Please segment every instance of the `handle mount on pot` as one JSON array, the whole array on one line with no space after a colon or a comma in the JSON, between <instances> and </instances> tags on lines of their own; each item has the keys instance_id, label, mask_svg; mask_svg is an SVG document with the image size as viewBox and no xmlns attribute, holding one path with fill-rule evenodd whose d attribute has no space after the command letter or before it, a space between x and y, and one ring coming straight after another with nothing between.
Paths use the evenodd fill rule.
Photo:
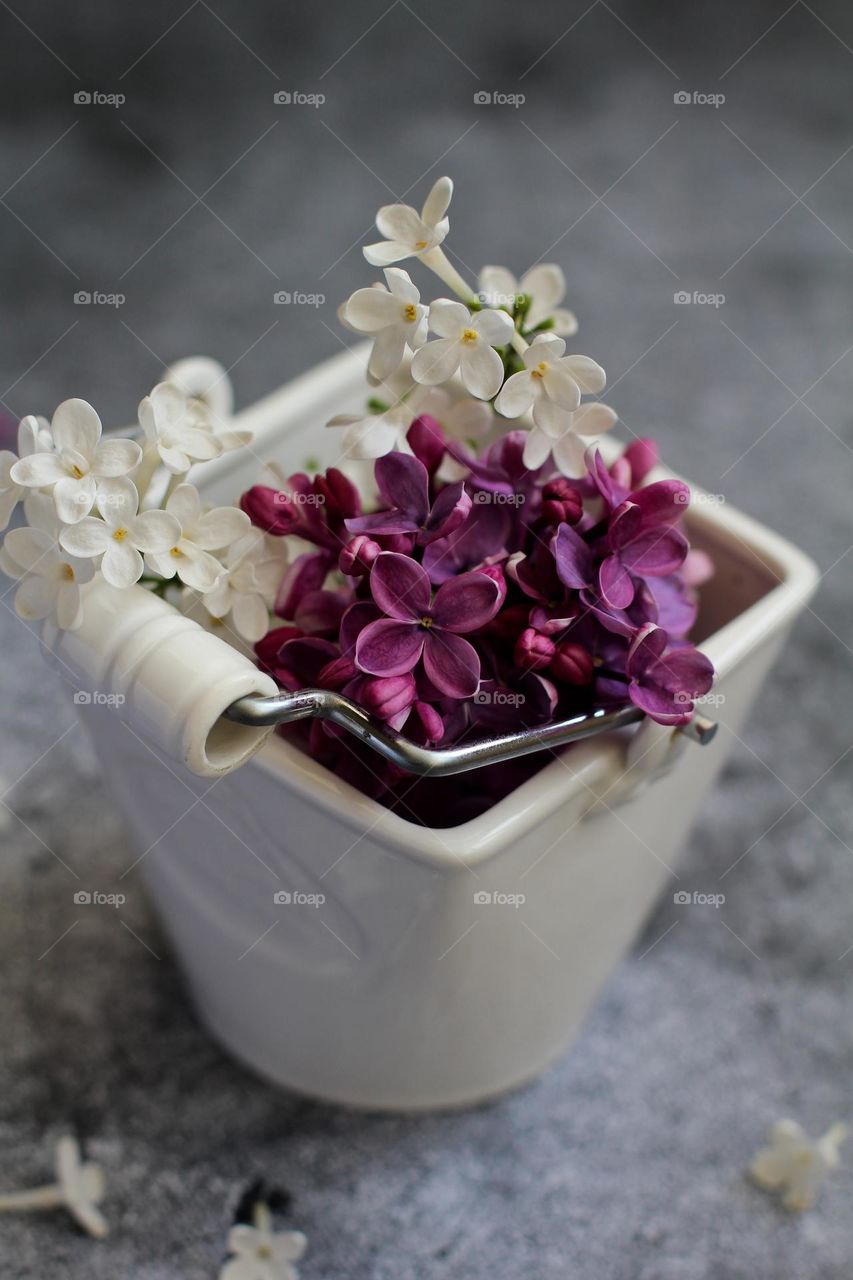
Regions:
<instances>
[{"instance_id":1,"label":"handle mount on pot","mask_svg":"<svg viewBox=\"0 0 853 1280\"><path fill-rule=\"evenodd\" d=\"M395 765L410 773L445 776L563 745L630 725L645 719L645 713L632 704L613 709L600 708L543 726L528 728L463 745L438 749L426 748L390 729L343 695L329 690L305 689L269 696L250 695L239 698L223 713L228 719L242 725L264 727L310 718L326 719L354 735ZM699 715L677 729L687 738L702 745L710 744L718 725Z\"/></svg>"}]
</instances>

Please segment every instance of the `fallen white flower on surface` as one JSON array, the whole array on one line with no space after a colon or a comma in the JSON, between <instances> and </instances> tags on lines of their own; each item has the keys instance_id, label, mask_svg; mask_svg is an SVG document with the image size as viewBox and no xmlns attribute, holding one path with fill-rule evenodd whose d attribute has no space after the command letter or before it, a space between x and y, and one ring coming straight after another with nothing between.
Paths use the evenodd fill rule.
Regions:
<instances>
[{"instance_id":1,"label":"fallen white flower on surface","mask_svg":"<svg viewBox=\"0 0 853 1280\"><path fill-rule=\"evenodd\" d=\"M260 1202L254 1209L254 1225L240 1224L231 1229L228 1239L228 1250L232 1256L220 1269L219 1280L298 1280L297 1272L291 1264L299 1260L305 1252L308 1239L300 1232L273 1232L270 1212L268 1206Z\"/></svg>"},{"instance_id":2,"label":"fallen white flower on surface","mask_svg":"<svg viewBox=\"0 0 853 1280\"><path fill-rule=\"evenodd\" d=\"M750 1166L750 1174L758 1185L769 1190L783 1190L783 1207L792 1211L801 1211L812 1207L821 1185L829 1173L840 1165L839 1147L847 1135L847 1127L840 1123L833 1125L818 1139L812 1141L798 1122L783 1118L771 1128L771 1145L759 1150Z\"/></svg>"},{"instance_id":3,"label":"fallen white flower on surface","mask_svg":"<svg viewBox=\"0 0 853 1280\"><path fill-rule=\"evenodd\" d=\"M106 1181L102 1168L95 1163L82 1161L79 1145L73 1137L66 1135L58 1140L55 1157L56 1183L24 1191L0 1194L0 1211L34 1211L65 1208L82 1228L94 1238L104 1238L108 1233L108 1224L97 1206L105 1195Z\"/></svg>"}]
</instances>

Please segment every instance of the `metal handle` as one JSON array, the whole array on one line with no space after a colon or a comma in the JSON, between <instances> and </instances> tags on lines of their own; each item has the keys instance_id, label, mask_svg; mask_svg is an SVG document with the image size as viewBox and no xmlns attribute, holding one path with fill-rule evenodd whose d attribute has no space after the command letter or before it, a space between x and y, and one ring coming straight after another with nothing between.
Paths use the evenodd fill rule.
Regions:
<instances>
[{"instance_id":1,"label":"metal handle","mask_svg":"<svg viewBox=\"0 0 853 1280\"><path fill-rule=\"evenodd\" d=\"M316 689L305 689L266 697L258 695L246 696L233 703L223 714L232 721L257 727L290 723L307 718L327 719L366 743L387 760L410 773L421 775L446 776L566 744L627 726L645 719L645 713L631 703L613 710L602 708L553 723L479 740L469 744L437 749L426 748L399 734L369 715L353 701L336 692ZM704 717L696 716L689 722L677 730L699 745L707 745L714 737L718 725Z\"/></svg>"}]
</instances>

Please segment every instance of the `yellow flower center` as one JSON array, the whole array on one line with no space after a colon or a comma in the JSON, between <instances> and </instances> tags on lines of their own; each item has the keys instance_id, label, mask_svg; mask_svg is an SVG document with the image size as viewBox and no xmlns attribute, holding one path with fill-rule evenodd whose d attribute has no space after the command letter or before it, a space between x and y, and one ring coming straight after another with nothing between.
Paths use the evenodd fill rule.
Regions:
<instances>
[{"instance_id":1,"label":"yellow flower center","mask_svg":"<svg viewBox=\"0 0 853 1280\"><path fill-rule=\"evenodd\" d=\"M426 615L421 618L420 622L422 626L426 629L430 629L433 625L433 621L432 617Z\"/></svg>"},{"instance_id":2,"label":"yellow flower center","mask_svg":"<svg viewBox=\"0 0 853 1280\"><path fill-rule=\"evenodd\" d=\"M476 331L471 328L465 328L463 331L461 340L466 344L470 345L476 343L478 339L478 335Z\"/></svg>"},{"instance_id":3,"label":"yellow flower center","mask_svg":"<svg viewBox=\"0 0 853 1280\"><path fill-rule=\"evenodd\" d=\"M545 362L540 362L531 372L531 377L538 379L543 378L547 367Z\"/></svg>"},{"instance_id":4,"label":"yellow flower center","mask_svg":"<svg viewBox=\"0 0 853 1280\"><path fill-rule=\"evenodd\" d=\"M267 1244L262 1244L257 1247L257 1251L256 1251L258 1259L270 1259L273 1255L271 1247Z\"/></svg>"},{"instance_id":5,"label":"yellow flower center","mask_svg":"<svg viewBox=\"0 0 853 1280\"><path fill-rule=\"evenodd\" d=\"M75 578L74 570L71 565L67 563L63 563L60 568L61 575L65 580L74 582Z\"/></svg>"},{"instance_id":6,"label":"yellow flower center","mask_svg":"<svg viewBox=\"0 0 853 1280\"><path fill-rule=\"evenodd\" d=\"M404 308L404 318L406 322L411 323L415 321L417 317L417 312L415 304L409 303Z\"/></svg>"},{"instance_id":7,"label":"yellow flower center","mask_svg":"<svg viewBox=\"0 0 853 1280\"><path fill-rule=\"evenodd\" d=\"M420 240L415 243L415 249L421 251L427 248L428 242L424 240Z\"/></svg>"},{"instance_id":8,"label":"yellow flower center","mask_svg":"<svg viewBox=\"0 0 853 1280\"><path fill-rule=\"evenodd\" d=\"M113 539L118 542L124 541L128 534L128 530L123 526L115 529L112 535Z\"/></svg>"},{"instance_id":9,"label":"yellow flower center","mask_svg":"<svg viewBox=\"0 0 853 1280\"><path fill-rule=\"evenodd\" d=\"M74 478L79 480L83 478L85 473L75 464L72 464L71 469L71 474Z\"/></svg>"},{"instance_id":10,"label":"yellow flower center","mask_svg":"<svg viewBox=\"0 0 853 1280\"><path fill-rule=\"evenodd\" d=\"M173 557L178 558L184 554L178 546L173 546L170 550L169 554Z\"/></svg>"}]
</instances>

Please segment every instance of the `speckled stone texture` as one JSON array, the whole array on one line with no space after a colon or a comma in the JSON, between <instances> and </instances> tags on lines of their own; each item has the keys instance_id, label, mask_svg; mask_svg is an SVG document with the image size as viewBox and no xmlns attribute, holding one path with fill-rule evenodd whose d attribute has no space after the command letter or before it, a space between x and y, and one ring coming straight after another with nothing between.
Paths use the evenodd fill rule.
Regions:
<instances>
[{"instance_id":1,"label":"speckled stone texture","mask_svg":"<svg viewBox=\"0 0 853 1280\"><path fill-rule=\"evenodd\" d=\"M75 907L76 881L113 888L132 858L115 804L102 785L66 691L45 673L35 645L2 596L3 685L0 1143L3 1185L33 1185L48 1175L53 1138L71 1123L109 1172L111 1239L91 1244L60 1215L0 1219L1 1280L204 1280L215 1275L231 1213L248 1181L263 1175L295 1193L289 1223L310 1235L304 1280L486 1280L848 1280L853 1262L850 1167L836 1174L813 1214L792 1218L743 1177L772 1120L791 1113L815 1133L852 1110L853 833L851 829L851 457L850 353L853 18L843 2L672 4L543 0L526 6L415 0L312 4L161 0L141 6L13 2L3 12L1 393L10 413L48 412L69 394L91 398L112 427L125 423L168 359L203 351L227 363L243 405L341 347L335 304L372 275L360 255L375 207L447 170L458 180L451 243L462 263L561 261L583 326L577 347L604 361L625 427L660 436L669 464L794 539L818 560L824 577L692 838L680 887L727 895L724 907L679 909L667 894L632 955L613 976L575 1048L536 1083L496 1104L455 1115L388 1119L347 1113L278 1093L227 1059L199 1028L137 875L123 881L129 901L120 911ZM273 306L275 290L325 293L321 308ZM125 293L121 308L74 305L77 289ZM274 91L324 92L323 107L274 105ZM474 105L477 90L526 94L522 107ZM73 103L78 90L126 94L121 108ZM673 303L680 290L725 294L723 306ZM726 94L723 105L674 103L675 92Z\"/></svg>"}]
</instances>

